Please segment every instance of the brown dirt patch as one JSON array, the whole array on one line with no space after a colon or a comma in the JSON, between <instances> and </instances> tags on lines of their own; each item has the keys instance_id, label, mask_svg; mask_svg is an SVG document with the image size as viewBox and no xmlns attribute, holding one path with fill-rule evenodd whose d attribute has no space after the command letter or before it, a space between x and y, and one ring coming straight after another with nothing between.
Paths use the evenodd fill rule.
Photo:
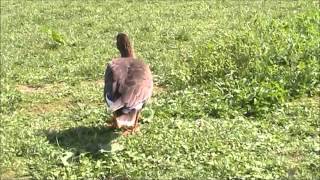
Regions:
<instances>
[{"instance_id":1,"label":"brown dirt patch","mask_svg":"<svg viewBox=\"0 0 320 180\"><path fill-rule=\"evenodd\" d=\"M16 87L18 91L22 92L23 93L36 93L42 90L43 88L40 86L23 85L17 85Z\"/></svg>"},{"instance_id":2,"label":"brown dirt patch","mask_svg":"<svg viewBox=\"0 0 320 180\"><path fill-rule=\"evenodd\" d=\"M98 80L94 82L99 85L101 87L105 86L104 85L104 80Z\"/></svg>"},{"instance_id":3,"label":"brown dirt patch","mask_svg":"<svg viewBox=\"0 0 320 180\"><path fill-rule=\"evenodd\" d=\"M60 89L65 85L62 83L58 83L56 84L46 84L37 86L31 85L18 85L17 84L16 89L22 93L27 94L39 93L43 93L52 92Z\"/></svg>"},{"instance_id":4,"label":"brown dirt patch","mask_svg":"<svg viewBox=\"0 0 320 180\"><path fill-rule=\"evenodd\" d=\"M63 99L62 99L48 103L40 104L42 103L33 104L28 107L24 108L27 114L28 113L34 115L44 114L48 113L52 113L64 111L66 110L72 105L70 99L65 98Z\"/></svg>"},{"instance_id":5,"label":"brown dirt patch","mask_svg":"<svg viewBox=\"0 0 320 180\"><path fill-rule=\"evenodd\" d=\"M155 95L163 93L167 91L167 88L162 86L158 86L154 85L153 90L153 94L155 94Z\"/></svg>"}]
</instances>

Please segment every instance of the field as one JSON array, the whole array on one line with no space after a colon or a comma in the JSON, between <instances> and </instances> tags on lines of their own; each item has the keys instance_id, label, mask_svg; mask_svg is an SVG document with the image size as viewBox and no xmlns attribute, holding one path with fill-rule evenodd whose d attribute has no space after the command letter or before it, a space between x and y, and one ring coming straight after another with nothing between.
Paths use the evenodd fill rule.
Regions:
<instances>
[{"instance_id":1,"label":"field","mask_svg":"<svg viewBox=\"0 0 320 180\"><path fill-rule=\"evenodd\" d=\"M320 179L320 123L319 119L320 97L320 46L320 14L318 1L173 1L100 1L75 1L51 0L36 1L1 0L1 128L0 179L214 179ZM154 77L155 88L152 99L143 111L140 132L124 137L119 131L108 129L105 124L111 117L103 100L103 77L106 63L119 54L115 46L115 37L118 32L127 32L133 41L136 54L151 66Z\"/></svg>"}]
</instances>

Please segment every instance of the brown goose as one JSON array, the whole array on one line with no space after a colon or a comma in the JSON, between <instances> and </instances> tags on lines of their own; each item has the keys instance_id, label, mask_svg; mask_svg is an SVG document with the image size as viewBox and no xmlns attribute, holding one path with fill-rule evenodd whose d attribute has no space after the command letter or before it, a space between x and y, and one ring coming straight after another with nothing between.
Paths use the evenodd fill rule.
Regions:
<instances>
[{"instance_id":1,"label":"brown goose","mask_svg":"<svg viewBox=\"0 0 320 180\"><path fill-rule=\"evenodd\" d=\"M152 93L153 85L152 75L148 65L147 65L141 60L135 58L133 49L130 43L129 39L127 35L123 33L119 33L117 36L117 43L116 41L117 49L120 51L121 57L112 59L112 61L108 64L105 72L105 76L104 97L106 102L113 114L112 123L113 121L113 127L118 128L123 128L135 129L137 126L139 115L140 112L147 100L151 97Z\"/></svg>"}]
</instances>

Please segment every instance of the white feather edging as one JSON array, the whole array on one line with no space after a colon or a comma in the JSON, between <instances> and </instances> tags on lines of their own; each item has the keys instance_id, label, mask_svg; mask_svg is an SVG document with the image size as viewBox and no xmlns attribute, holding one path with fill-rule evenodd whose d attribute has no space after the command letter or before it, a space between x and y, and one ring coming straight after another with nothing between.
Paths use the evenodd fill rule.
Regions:
<instances>
[{"instance_id":1,"label":"white feather edging","mask_svg":"<svg viewBox=\"0 0 320 180\"><path fill-rule=\"evenodd\" d=\"M106 95L106 100L109 107L112 112L114 112L118 110L123 107L124 107L124 105L121 100L122 99L118 99L118 100L114 102L109 99L108 98ZM142 109L144 102L145 101L138 103L130 109L132 109L138 110ZM124 109L123 113L127 113L131 110L129 109Z\"/></svg>"}]
</instances>

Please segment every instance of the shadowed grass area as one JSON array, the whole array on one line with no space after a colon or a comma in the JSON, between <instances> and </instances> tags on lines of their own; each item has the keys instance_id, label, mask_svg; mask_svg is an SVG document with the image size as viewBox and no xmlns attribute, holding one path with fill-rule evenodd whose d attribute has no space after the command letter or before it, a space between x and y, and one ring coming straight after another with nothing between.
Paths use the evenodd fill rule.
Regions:
<instances>
[{"instance_id":1,"label":"shadowed grass area","mask_svg":"<svg viewBox=\"0 0 320 180\"><path fill-rule=\"evenodd\" d=\"M114 139L118 136L113 130L108 128L102 127L85 127L79 126L81 127L72 128L60 131L50 131L46 132L49 142L58 146L64 148L68 150L72 150L77 153L82 153L89 152L93 154L94 154L98 153L100 149L106 148L107 145Z\"/></svg>"},{"instance_id":2,"label":"shadowed grass area","mask_svg":"<svg viewBox=\"0 0 320 180\"><path fill-rule=\"evenodd\" d=\"M320 97L319 74L320 18L317 1L144 1L106 1L94 0L86 2L74 1L1 1L1 84L0 169L1 179L145 179L320 179L319 155ZM153 96L142 114L141 132L123 138L119 132L105 128L105 124L111 117L103 101L103 75L106 63L118 55L114 42L117 32L127 32L134 43L135 53L149 64L153 72L155 87Z\"/></svg>"}]
</instances>

